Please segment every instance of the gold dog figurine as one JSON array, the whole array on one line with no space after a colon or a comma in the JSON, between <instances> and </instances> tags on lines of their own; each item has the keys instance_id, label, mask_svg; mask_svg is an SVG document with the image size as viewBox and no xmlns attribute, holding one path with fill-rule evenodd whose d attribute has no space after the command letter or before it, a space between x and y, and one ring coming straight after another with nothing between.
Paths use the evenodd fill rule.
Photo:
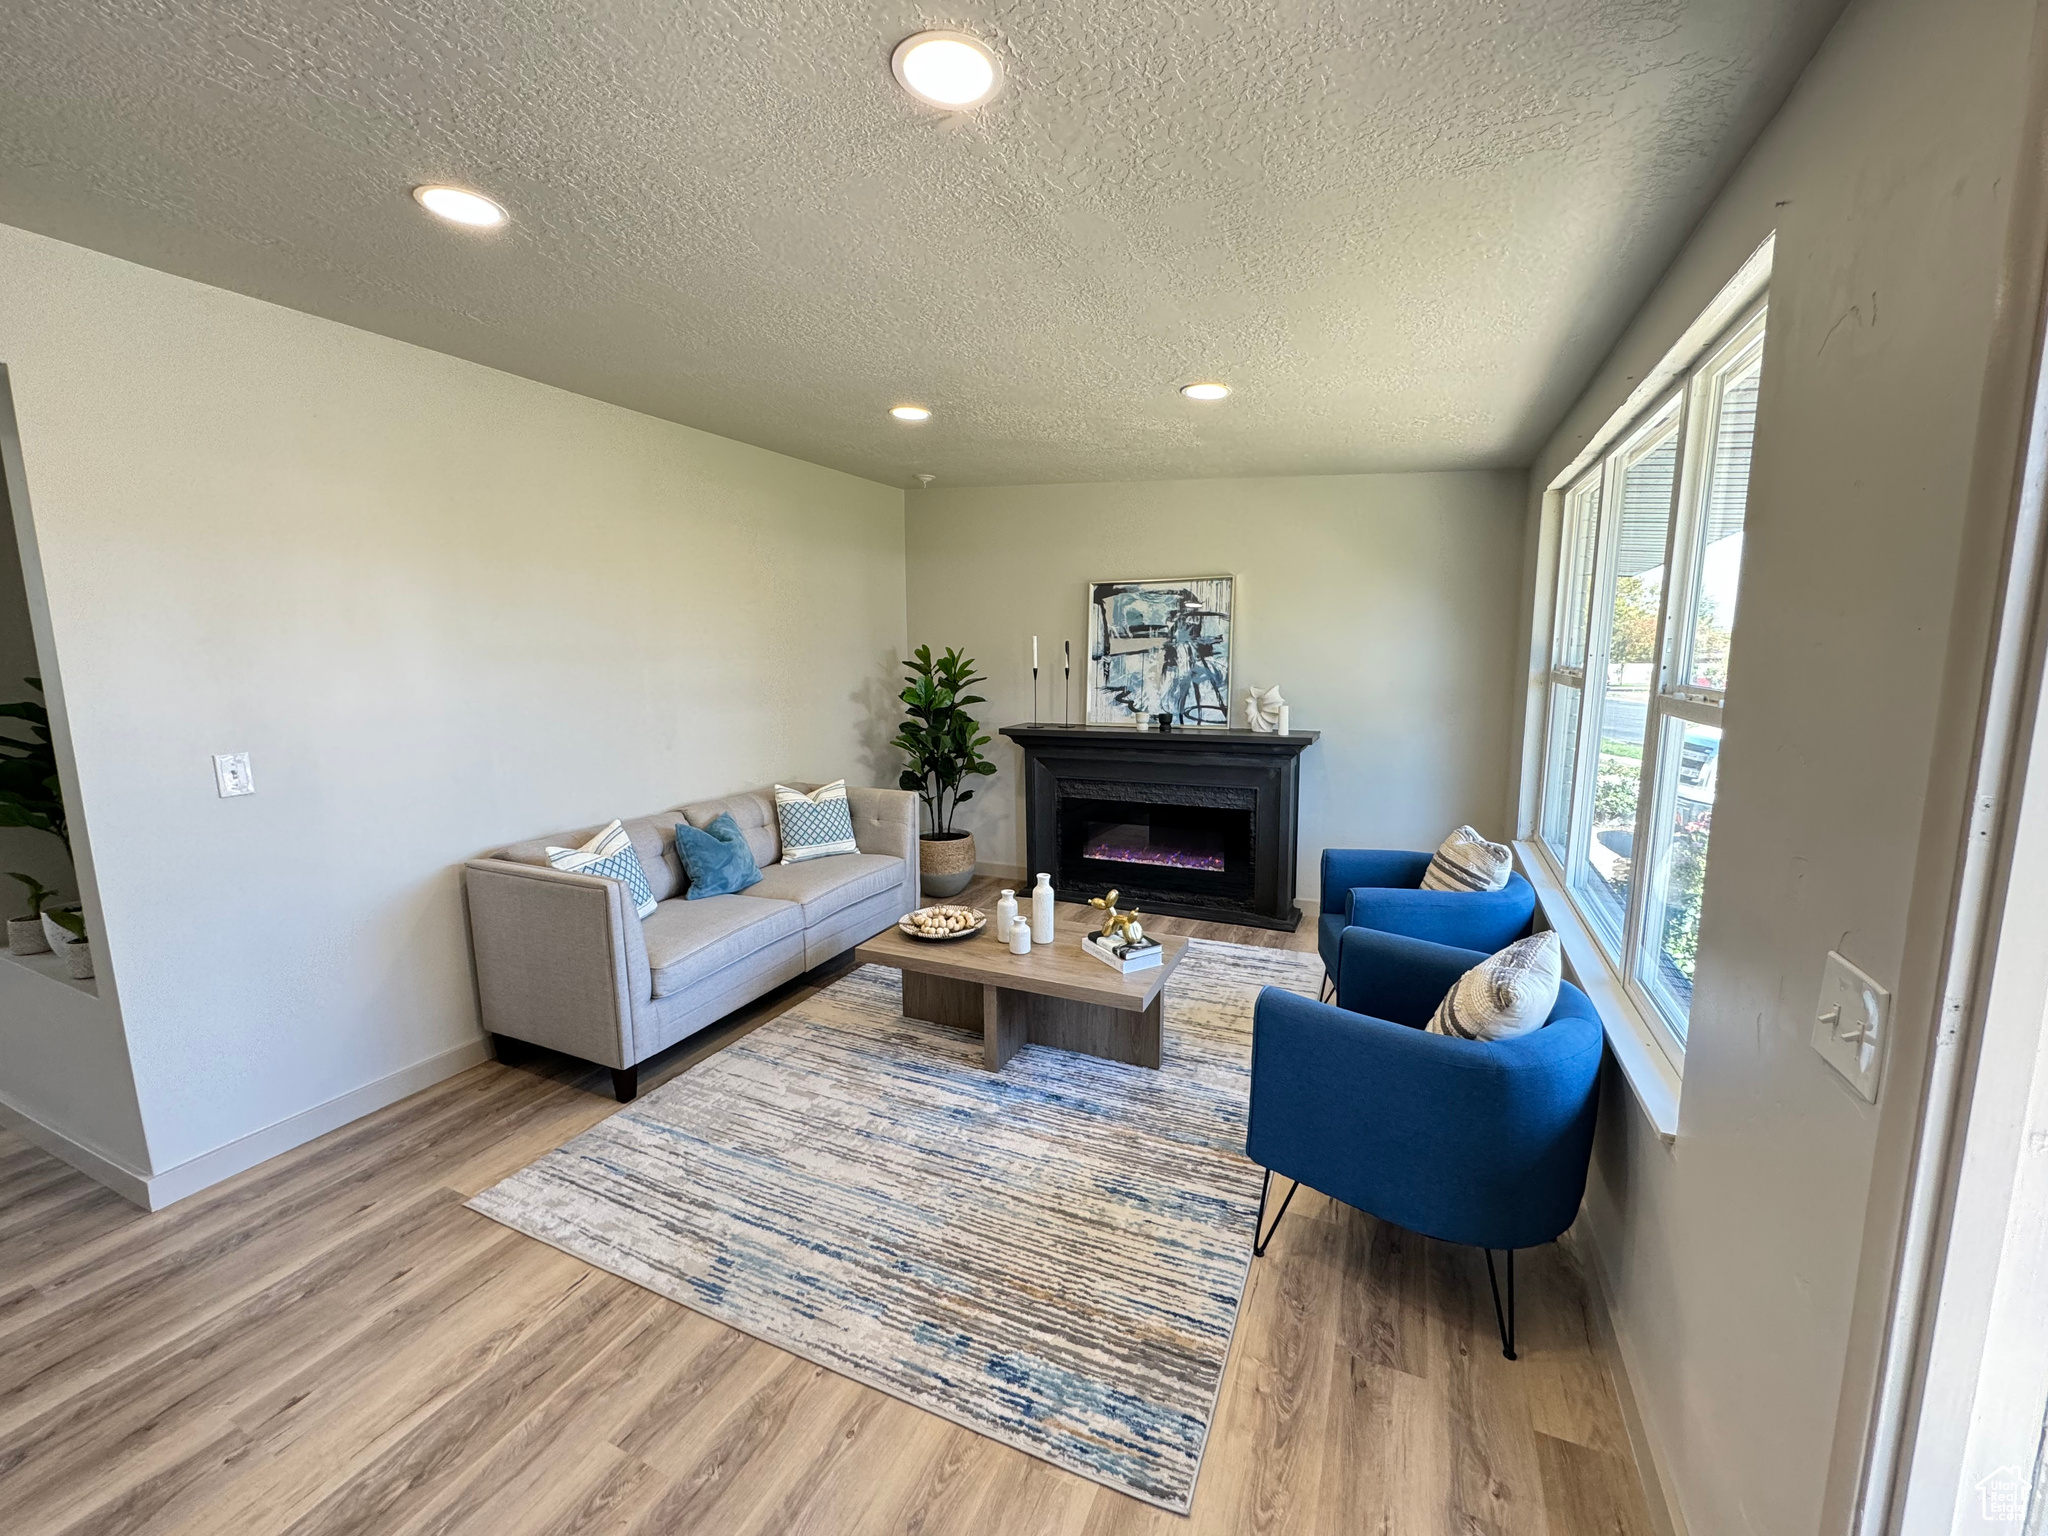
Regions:
<instances>
[{"instance_id":1,"label":"gold dog figurine","mask_svg":"<svg viewBox=\"0 0 2048 1536\"><path fill-rule=\"evenodd\" d=\"M1105 920L1098 936L1103 941L1119 940L1125 943L1137 943L1142 941L1142 927L1135 921L1139 914L1135 907L1127 912L1119 912L1116 906L1119 891L1113 890L1104 898L1091 898L1088 905L1105 911Z\"/></svg>"}]
</instances>

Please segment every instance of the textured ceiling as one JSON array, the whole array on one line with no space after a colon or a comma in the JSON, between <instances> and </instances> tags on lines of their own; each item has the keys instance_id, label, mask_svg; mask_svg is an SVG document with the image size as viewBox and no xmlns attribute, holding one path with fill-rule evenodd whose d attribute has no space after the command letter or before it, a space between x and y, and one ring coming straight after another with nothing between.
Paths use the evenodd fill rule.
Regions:
<instances>
[{"instance_id":1,"label":"textured ceiling","mask_svg":"<svg viewBox=\"0 0 2048 1536\"><path fill-rule=\"evenodd\" d=\"M0 220L894 484L923 471L955 485L1526 464L1817 45L1841 0L1035 0L934 9L859 0L349 0L281 5L244 0L26 0L0 13ZM924 26L973 30L1002 54L1007 87L976 114L946 117L912 102L889 77L890 48ZM409 186L434 179L475 185L509 206L514 224L487 237L441 227L409 202ZM1174 386L1214 375L1238 388L1222 406L1183 402ZM934 420L907 428L883 413L903 399L930 405Z\"/></svg>"}]
</instances>

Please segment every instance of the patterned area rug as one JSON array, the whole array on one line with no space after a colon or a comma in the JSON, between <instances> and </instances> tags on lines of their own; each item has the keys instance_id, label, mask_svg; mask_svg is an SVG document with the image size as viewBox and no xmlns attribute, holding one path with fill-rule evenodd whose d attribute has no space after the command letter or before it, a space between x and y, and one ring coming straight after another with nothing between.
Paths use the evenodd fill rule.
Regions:
<instances>
[{"instance_id":1,"label":"patterned area rug","mask_svg":"<svg viewBox=\"0 0 2048 1536\"><path fill-rule=\"evenodd\" d=\"M1252 1005L1263 984L1314 996L1321 974L1314 955L1197 940L1167 987L1164 1066L1159 1072L1033 1045L994 1076L980 1067L980 1037L902 1017L898 972L865 966L469 1202L479 1212L791 1352L1079 1474L1178 1513L1190 1506L1246 1276L1261 1174L1243 1155Z\"/></svg>"}]
</instances>

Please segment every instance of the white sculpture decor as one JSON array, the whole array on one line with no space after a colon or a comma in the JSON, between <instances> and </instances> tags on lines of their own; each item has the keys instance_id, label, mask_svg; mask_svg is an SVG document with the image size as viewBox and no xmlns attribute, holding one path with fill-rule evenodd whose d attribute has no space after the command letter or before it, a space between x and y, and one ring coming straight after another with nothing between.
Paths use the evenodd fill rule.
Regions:
<instances>
[{"instance_id":1,"label":"white sculpture decor","mask_svg":"<svg viewBox=\"0 0 2048 1536\"><path fill-rule=\"evenodd\" d=\"M1245 716L1247 727L1253 731L1263 733L1284 733L1286 729L1287 706L1279 687L1275 686L1262 690L1255 686L1249 689L1245 698Z\"/></svg>"}]
</instances>

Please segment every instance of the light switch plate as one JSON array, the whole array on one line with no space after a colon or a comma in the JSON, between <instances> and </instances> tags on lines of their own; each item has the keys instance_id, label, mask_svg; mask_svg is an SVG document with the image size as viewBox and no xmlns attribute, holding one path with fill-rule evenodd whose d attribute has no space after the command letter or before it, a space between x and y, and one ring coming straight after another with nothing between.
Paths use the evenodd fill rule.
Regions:
<instances>
[{"instance_id":1,"label":"light switch plate","mask_svg":"<svg viewBox=\"0 0 2048 1536\"><path fill-rule=\"evenodd\" d=\"M1889 1037L1889 991L1838 953L1830 951L1827 957L1812 1035L1813 1048L1869 1103L1877 1100L1885 1052Z\"/></svg>"},{"instance_id":2,"label":"light switch plate","mask_svg":"<svg viewBox=\"0 0 2048 1536\"><path fill-rule=\"evenodd\" d=\"M225 754L216 754L213 759L220 798L228 798L255 793L250 756L247 752Z\"/></svg>"}]
</instances>

